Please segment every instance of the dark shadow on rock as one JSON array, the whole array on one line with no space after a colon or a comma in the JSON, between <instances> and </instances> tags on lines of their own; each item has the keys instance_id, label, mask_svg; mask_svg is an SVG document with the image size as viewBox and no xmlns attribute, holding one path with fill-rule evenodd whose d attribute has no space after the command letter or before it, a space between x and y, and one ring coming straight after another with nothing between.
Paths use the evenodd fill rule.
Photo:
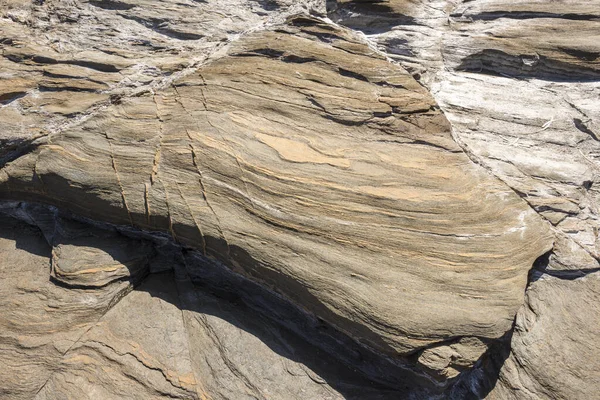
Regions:
<instances>
[{"instance_id":1,"label":"dark shadow on rock","mask_svg":"<svg viewBox=\"0 0 600 400\"><path fill-rule=\"evenodd\" d=\"M556 82L593 82L600 81L600 69L578 65L573 63L548 58L543 56L523 55L512 55L499 50L490 49L486 49L482 51L465 57L457 68L457 70L491 75L495 75L518 79L528 79L532 78L537 79Z\"/></svg>"},{"instance_id":2,"label":"dark shadow on rock","mask_svg":"<svg viewBox=\"0 0 600 400\"><path fill-rule=\"evenodd\" d=\"M39 229L33 226L24 224L17 219L0 213L0 238L8 239L15 242L15 247L35 255L50 258L51 256L51 247L45 242Z\"/></svg>"},{"instance_id":3,"label":"dark shadow on rock","mask_svg":"<svg viewBox=\"0 0 600 400\"><path fill-rule=\"evenodd\" d=\"M184 301L185 294L180 293L181 301L180 308L197 313L213 315L258 338L273 351L281 356L305 365L321 377L333 388L349 399L393 399L406 398L408 393L422 397L427 395L432 387L430 381L417 373L415 366L403 359L394 359L368 349L324 320L338 318L312 295L299 283L287 276L264 268L244 250L236 246L229 246L229 253L252 279L233 272L220 261L206 257L194 249L181 249L182 264L175 263L176 273L180 280L189 280L194 294L187 297L210 296L218 306L208 306L202 301ZM314 313L308 313L294 304L310 305ZM222 246L228 246L219 238L205 238L207 242L223 242ZM276 291L294 295L291 301ZM181 232L181 227L174 225L173 230ZM350 327L351 321L339 321ZM160 296L160 292L150 294ZM364 328L356 324L356 329ZM370 332L360 332L366 335Z\"/></svg>"},{"instance_id":4,"label":"dark shadow on rock","mask_svg":"<svg viewBox=\"0 0 600 400\"><path fill-rule=\"evenodd\" d=\"M279 356L302 364L344 397L350 399L395 400L405 398L410 394L426 399L432 382L413 371L414 366L404 360L395 360L370 350L320 318L306 312L278 293L264 286L264 282L287 292L294 291L297 299L320 309L325 307L299 283L288 277L274 272L268 273L243 249L231 246L229 251L239 263L245 263L246 273L261 280L262 285L233 272L221 262L204 256L194 249L182 247L161 233L146 232L127 227L97 223L48 206L13 202L13 214L28 224L47 225L49 218L69 220L75 226L70 235L57 235L53 245L81 245L86 248L94 244L102 251L128 267L129 255L113 246L112 234L121 235L123 240L139 243L141 247L152 245L154 250L145 267L132 270L130 276L117 278L101 285L71 283L49 277L58 286L73 289L99 289L113 282L127 280L138 290L142 290L173 304L173 295L163 295L159 287L143 284L150 271L157 271L168 280L175 273L180 290L176 304L178 308L202 315L211 315L223 320L258 339ZM0 224L6 219L24 226L45 246L40 255L52 258L51 247L41 237L49 238L47 233L42 236L43 229L23 224L14 218L3 216L0 208ZM93 239L99 235L92 233L103 227L111 234L111 241ZM226 248L227 244L220 238L204 238L214 248ZM30 241L20 241L18 246L32 252L39 252L39 246L32 246ZM72 233L84 228L87 222L90 232L81 231L81 236ZM9 229L0 229L0 235L10 235L10 225L5 225ZM183 226L174 226L174 230L180 234L186 230ZM180 288L187 280L189 284L184 290ZM332 311L324 312L325 319ZM31 218L36 212L38 218Z\"/></svg>"},{"instance_id":5,"label":"dark shadow on rock","mask_svg":"<svg viewBox=\"0 0 600 400\"><path fill-rule=\"evenodd\" d=\"M484 399L493 391L499 380L502 367L510 355L511 351L511 343L516 323L516 316L512 328L508 331L498 340L490 343L488 350L481 356L472 369L466 371L459 375L456 382L448 391L447 396L450 400L473 400ZM547 273L550 260L553 254L553 249L536 258L528 275L528 282L525 290L533 283L540 279L541 276Z\"/></svg>"},{"instance_id":6,"label":"dark shadow on rock","mask_svg":"<svg viewBox=\"0 0 600 400\"><path fill-rule=\"evenodd\" d=\"M244 268L253 268L245 271L251 276L256 275L261 284L232 272L218 263L204 257L197 252L186 252L185 257L187 274L196 285L219 297L238 304L243 303L245 307L263 315L265 319L285 330L294 334L338 360L367 376L371 380L403 392L427 388L431 382L418 375L406 360L395 360L377 353L358 343L346 334L333 327L330 323L336 320L332 312L321 303L301 284L290 278L274 271L268 271L264 268L251 264L256 262L245 251L234 246L231 251ZM313 312L308 313L294 304L310 305ZM291 301L276 292L279 290L294 296ZM350 321L340 321L345 326L352 326Z\"/></svg>"},{"instance_id":7,"label":"dark shadow on rock","mask_svg":"<svg viewBox=\"0 0 600 400\"><path fill-rule=\"evenodd\" d=\"M198 286L181 277L181 271L177 273L166 273L154 275L148 279L153 280L159 278L164 280L176 279L178 290L178 307L199 316L210 316L226 322L236 328L257 338L278 356L302 364L318 376L310 379L322 380L347 399L393 400L406 398L407 393L374 381L352 368L339 361L336 357L307 341L305 336L315 332L306 331L302 336L288 329L284 326L295 318L295 315L279 315L279 317L289 319L277 322L252 308L244 301L245 293L236 293L219 290L220 294L210 291L205 285ZM151 295L172 302L173 296L161 289L166 285L150 285L142 284L136 290L146 291ZM340 342L338 351L356 352L356 349L344 348ZM254 382L259 388L261 382ZM248 349L249 354L254 349Z\"/></svg>"},{"instance_id":8,"label":"dark shadow on rock","mask_svg":"<svg viewBox=\"0 0 600 400\"><path fill-rule=\"evenodd\" d=\"M460 374L457 379L456 383L449 389L444 397L450 400L474 400L485 399L492 391L495 387L500 377L500 372L505 362L510 355L511 344L514 328L514 322L513 327L498 340L491 343L489 349L485 352L471 369Z\"/></svg>"},{"instance_id":9,"label":"dark shadow on rock","mask_svg":"<svg viewBox=\"0 0 600 400\"><path fill-rule=\"evenodd\" d=\"M39 145L39 143L35 143L35 139L0 139L0 168L3 168L6 164L15 160L22 156L35 150Z\"/></svg>"},{"instance_id":10,"label":"dark shadow on rock","mask_svg":"<svg viewBox=\"0 0 600 400\"><path fill-rule=\"evenodd\" d=\"M542 276L547 275L558 278L562 280L575 280L600 271L600 267L592 268L559 269L554 268L550 268L551 261L555 256L552 250L551 250L538 258L534 263L529 275L529 284L538 281ZM600 266L600 261L597 262Z\"/></svg>"},{"instance_id":11,"label":"dark shadow on rock","mask_svg":"<svg viewBox=\"0 0 600 400\"><path fill-rule=\"evenodd\" d=\"M412 17L403 14L398 12L388 5L378 0L356 0L347 2L327 1L327 13L330 19L339 24L355 30L359 30L367 34L378 34L387 32L397 26L406 25L418 25L417 21Z\"/></svg>"},{"instance_id":12,"label":"dark shadow on rock","mask_svg":"<svg viewBox=\"0 0 600 400\"><path fill-rule=\"evenodd\" d=\"M268 11L273 11L277 10L281 7L279 3L275 0L252 0L252 2L257 3L263 10Z\"/></svg>"}]
</instances>

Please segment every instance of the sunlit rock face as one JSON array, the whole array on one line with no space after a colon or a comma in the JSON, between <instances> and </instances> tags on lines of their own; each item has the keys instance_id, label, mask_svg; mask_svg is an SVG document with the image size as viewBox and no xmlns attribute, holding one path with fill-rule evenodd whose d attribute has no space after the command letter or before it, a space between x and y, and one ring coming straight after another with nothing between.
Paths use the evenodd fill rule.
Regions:
<instances>
[{"instance_id":1,"label":"sunlit rock face","mask_svg":"<svg viewBox=\"0 0 600 400\"><path fill-rule=\"evenodd\" d=\"M14 2L2 3L0 175L2 268L7 276L0 289L6 302L0 322L5 327L0 352L10 377L0 389L9 398L192 398L203 399L374 398L524 398L560 398L590 370L579 361L593 329L575 314L566 319L555 310L566 307L577 313L579 302L593 304L597 258L597 112L596 11L588 3L562 2L560 14L544 2L354 1L242 1L162 2L134 1ZM552 380L558 370L547 367L550 348L569 366L563 380ZM576 392L580 399L595 391L593 382ZM551 340L551 347L532 347L534 340ZM35 374L21 374L36 356ZM577 357L566 343L578 337Z\"/></svg>"},{"instance_id":2,"label":"sunlit rock face","mask_svg":"<svg viewBox=\"0 0 600 400\"><path fill-rule=\"evenodd\" d=\"M596 398L600 382L593 378L597 354L588 343L594 333L600 311L596 305L587 306L598 296L593 284L598 277L600 248L598 239L600 127L599 79L600 25L598 3L593 1L513 1L491 0L459 1L389 1L381 2L333 1L328 3L329 16L335 22L361 31L392 59L400 63L429 88L452 126L453 137L470 158L509 185L540 215L552 225L555 238L553 252L538 263L531 277L534 282L517 317L512 341L495 358L491 372L478 370L463 385L480 398L493 389L490 398L506 399L573 398ZM402 14L404 19L386 17Z\"/></svg>"}]
</instances>

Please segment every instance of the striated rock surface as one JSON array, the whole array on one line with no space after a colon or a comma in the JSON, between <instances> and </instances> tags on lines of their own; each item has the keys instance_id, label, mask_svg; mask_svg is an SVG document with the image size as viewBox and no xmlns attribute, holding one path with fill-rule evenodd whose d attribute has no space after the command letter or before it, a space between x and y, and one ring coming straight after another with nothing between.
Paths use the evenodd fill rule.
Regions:
<instances>
[{"instance_id":1,"label":"striated rock surface","mask_svg":"<svg viewBox=\"0 0 600 400\"><path fill-rule=\"evenodd\" d=\"M522 298L527 272L535 259L550 248L551 240L541 220L509 189L470 161L452 140L448 124L427 92L400 68L390 64L348 33L303 17L274 30L249 35L232 44L226 54L159 91L142 93L94 114L77 126L44 136L35 149L4 167L0 187L2 197L46 202L95 219L152 230L167 230L175 240L197 249L262 282L349 335L390 356L407 355L434 343L472 336L493 340L508 331Z\"/></svg>"},{"instance_id":2,"label":"striated rock surface","mask_svg":"<svg viewBox=\"0 0 600 400\"><path fill-rule=\"evenodd\" d=\"M153 274L133 291L128 281L117 281L101 287L81 288L61 287L48 280L51 250L40 231L18 220L1 216L2 235L0 239L0 268L4 277L0 290L2 301L0 352L4 378L0 384L1 398L20 399L75 399L166 398L189 399L270 398L306 398L333 399L352 398L395 399L400 393L368 380L308 343L296 334L283 328L232 298L219 297L194 287L176 259L170 259L170 271ZM96 251L110 251L112 247L100 244Z\"/></svg>"},{"instance_id":3,"label":"striated rock surface","mask_svg":"<svg viewBox=\"0 0 600 400\"><path fill-rule=\"evenodd\" d=\"M528 291L526 302L527 306L519 312L516 325L516 331L513 337L511 354L502 367L500 383L490 395L490 399L589 398L597 398L600 383L598 359L595 355L595 343L599 329L596 322L600 316L597 305L599 293L599 274L596 272L575 280L547 277L532 284Z\"/></svg>"},{"instance_id":4,"label":"striated rock surface","mask_svg":"<svg viewBox=\"0 0 600 400\"><path fill-rule=\"evenodd\" d=\"M31 399L59 367L63 357L83 335L92 328L101 317L131 289L130 283L121 281L112 283L101 288L89 289L64 288L49 281L51 249L39 231L19 221L2 216L0 220L0 268L3 278L0 284L0 362L3 367L3 378L0 382L0 397L14 399Z\"/></svg>"},{"instance_id":5,"label":"striated rock surface","mask_svg":"<svg viewBox=\"0 0 600 400\"><path fill-rule=\"evenodd\" d=\"M380 3L351 1L329 2L329 14L334 21L364 31L378 48L411 71L432 93L452 125L454 138L472 159L513 188L535 211L552 224L556 239L552 252L539 261L531 278L535 280L517 317L509 352L498 350L491 369L475 370L465 384L476 397L484 397L491 390L490 398L597 398L599 380L593 365L599 354L586 340L596 333L598 306L592 301L598 297L592 283L599 268L598 210L598 187L600 146L598 142L599 40L598 2L592 1L410 1L390 1ZM406 18L376 29L372 26L376 16L402 13ZM467 397L466 392L459 392L458 397Z\"/></svg>"},{"instance_id":6,"label":"striated rock surface","mask_svg":"<svg viewBox=\"0 0 600 400\"><path fill-rule=\"evenodd\" d=\"M0 195L5 213L21 221L2 216L3 267L8 278L3 284L4 358L11 376L0 390L9 398L196 398L201 399L376 398L594 398L598 384L590 358L597 296L594 278L598 270L598 65L598 5L593 2L449 1L327 1L261 1L11 1L2 2L0 76ZM24 385L18 376L32 357L40 360ZM28 326L31 313L44 328ZM46 302L55 298L56 320Z\"/></svg>"}]
</instances>

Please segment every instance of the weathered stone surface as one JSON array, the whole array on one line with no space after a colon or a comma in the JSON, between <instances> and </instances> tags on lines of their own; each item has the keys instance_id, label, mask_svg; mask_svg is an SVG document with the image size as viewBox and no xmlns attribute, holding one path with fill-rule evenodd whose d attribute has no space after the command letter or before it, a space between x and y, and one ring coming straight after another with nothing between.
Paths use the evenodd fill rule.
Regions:
<instances>
[{"instance_id":1,"label":"weathered stone surface","mask_svg":"<svg viewBox=\"0 0 600 400\"><path fill-rule=\"evenodd\" d=\"M91 227L85 224L69 221L59 218L56 222L56 230L53 236L52 265L52 276L57 280L65 284L76 286L103 286L113 281L126 279L135 281L147 273L148 263L152 255L152 249L147 242L131 240L117 233Z\"/></svg>"},{"instance_id":2,"label":"weathered stone surface","mask_svg":"<svg viewBox=\"0 0 600 400\"><path fill-rule=\"evenodd\" d=\"M59 367L61 359L74 345L131 287L128 282L116 282L99 289L69 289L58 286L49 281L51 249L39 231L11 218L0 216L0 269L2 276L0 283L0 363L2 367L2 378L0 382L0 396L9 399L31 399Z\"/></svg>"},{"instance_id":3,"label":"weathered stone surface","mask_svg":"<svg viewBox=\"0 0 600 400\"><path fill-rule=\"evenodd\" d=\"M471 158L508 184L554 227L556 237L553 251L533 275L546 277L535 282L517 319L516 331L511 343L512 353L507 360L491 398L594 398L597 386L595 379L583 384L576 377L592 374L598 354L591 347L575 353L564 342L584 343L596 324L596 306L584 306L598 294L582 277L600 269L598 229L599 201L597 184L600 170L598 136L599 78L598 1L477 1L382 2L392 9L365 6L364 18L351 12L358 2L332 2L328 8L333 21L362 29L389 56L409 69L429 88L452 125L454 137ZM372 14L402 13L409 18L376 32L360 26L360 21L372 21ZM482 397L490 388L478 387L476 374L470 385ZM572 322L576 325L568 332L561 330ZM544 317L531 319L532 309ZM526 315L529 322L524 330L522 322ZM572 307L569 315L564 313L565 307ZM534 336L539 346L532 346ZM583 307L575 308L579 300Z\"/></svg>"},{"instance_id":4,"label":"weathered stone surface","mask_svg":"<svg viewBox=\"0 0 600 400\"><path fill-rule=\"evenodd\" d=\"M192 246L267 285L358 340L390 356L407 355L431 345L463 337L500 338L509 328L522 299L528 269L539 255L550 249L551 240L542 221L510 190L471 162L450 137L449 125L427 92L400 68L389 63L351 33L308 18L296 18L277 29L245 36L231 45L226 54L155 93L143 93L99 111L81 123L40 140L37 149L13 161L2 170L1 196L47 202L99 220L169 232L176 241Z\"/></svg>"},{"instance_id":5,"label":"weathered stone surface","mask_svg":"<svg viewBox=\"0 0 600 400\"><path fill-rule=\"evenodd\" d=\"M172 259L169 266L173 271L153 274L132 292L129 283L122 282L86 289L58 287L48 280L51 257L51 250L40 232L22 222L3 216L0 220L0 269L4 277L0 291L2 295L0 354L3 370L0 394L7 399L143 399L166 398L191 399L270 398L300 399L308 397L322 399L395 399L402 394L370 381L322 352L298 336L237 301L215 296L194 286L180 264ZM109 250L111 246L101 242L96 251ZM90 249L83 247L80 252L85 255ZM63 222L76 223L61 216Z\"/></svg>"},{"instance_id":6,"label":"weathered stone surface","mask_svg":"<svg viewBox=\"0 0 600 400\"><path fill-rule=\"evenodd\" d=\"M593 398L597 390L591 345L598 294L593 282L600 266L598 190L599 162L598 5L593 1L408 0L328 2L327 20L323 1L43 1L1 1L0 36L0 198L53 204L57 209L8 204L8 212L39 228L45 238L10 219L5 224L6 270L21 257L27 261L8 272L2 300L25 296L3 309L6 348L0 353L12 373L0 392L11 398L161 398L428 398L458 381L444 396L507 398ZM109 308L147 273L174 271L152 276L109 312ZM17 377L33 357L40 360L22 384ZM61 325L32 332L27 320ZM44 310L46 298L55 299L56 321ZM23 344L17 337L33 335L39 345ZM78 298L96 298L91 313ZM52 350L50 343L57 337L70 344ZM35 289L21 290L24 275ZM13 249L13 241L36 244ZM511 336L510 350L497 350ZM523 296L531 266L529 291ZM76 222L63 211L79 214Z\"/></svg>"},{"instance_id":7,"label":"weathered stone surface","mask_svg":"<svg viewBox=\"0 0 600 400\"><path fill-rule=\"evenodd\" d=\"M594 399L600 394L599 360L596 354L596 343L599 331L597 322L600 317L600 308L597 303L600 292L600 277L597 272L575 280L569 280L546 276L541 280L534 282L528 290L527 305L518 314L515 331L512 341L512 352L502 369L499 383L489 397L491 399L537 399L541 398L564 399Z\"/></svg>"}]
</instances>

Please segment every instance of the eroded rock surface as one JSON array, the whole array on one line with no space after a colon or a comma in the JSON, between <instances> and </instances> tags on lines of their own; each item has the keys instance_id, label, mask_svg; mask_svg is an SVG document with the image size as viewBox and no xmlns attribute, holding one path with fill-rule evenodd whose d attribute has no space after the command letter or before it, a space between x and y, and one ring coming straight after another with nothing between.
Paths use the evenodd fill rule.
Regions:
<instances>
[{"instance_id":1,"label":"eroded rock surface","mask_svg":"<svg viewBox=\"0 0 600 400\"><path fill-rule=\"evenodd\" d=\"M51 249L38 229L15 219L1 216L2 235L0 239L0 268L5 278L0 287L2 302L0 353L4 378L0 384L0 393L4 399L77 399L166 398L189 399L272 398L300 399L305 398L333 399L352 398L395 399L403 393L367 379L307 342L300 336L282 327L231 297L242 292L229 293L230 297L216 296L194 286L177 258L170 259L168 271L151 275L132 292L129 281L118 281L101 287L82 288L61 287L48 280L52 255ZM95 252L110 251L112 246L100 243ZM80 254L86 254L87 247L82 246Z\"/></svg>"},{"instance_id":2,"label":"eroded rock surface","mask_svg":"<svg viewBox=\"0 0 600 400\"><path fill-rule=\"evenodd\" d=\"M589 2L565 1L549 12L547 2L457 1L343 1L325 2L251 1L89 1L32 3L20 0L2 3L0 107L0 199L49 205L7 203L5 210L41 230L48 254L30 263L47 264L42 289L107 296L93 326L50 357L36 379L21 387L8 381L6 396L29 398L119 398L123 396L193 398L379 398L450 396L516 396L561 398L576 377L554 385L542 359L549 349L526 344L568 321L551 311L570 302L566 296L598 269L597 115L597 8ZM495 383L490 359L511 333L513 349ZM558 295L534 323L527 311L538 298ZM154 273L109 311L113 304L149 273ZM8 248L17 223L7 219ZM592 285L582 292L582 302L595 298ZM21 312L39 313L43 306L33 302ZM596 384L592 383L576 396L592 394ZM528 277L538 277L525 298ZM586 376L573 367L572 377ZM576 322L586 338L585 324ZM242 300L229 301L236 291Z\"/></svg>"},{"instance_id":3,"label":"eroded rock surface","mask_svg":"<svg viewBox=\"0 0 600 400\"><path fill-rule=\"evenodd\" d=\"M556 238L553 251L535 270L536 280L518 316L511 344L512 352L504 364L499 380L482 379L487 384L479 385L478 374L467 384L481 397L494 387L491 398L596 398L598 379L589 377L584 385L578 379L592 372L597 352L585 342L596 330L598 306L583 306L598 295L590 282L599 268L598 209L599 145L598 141L599 101L599 4L595 1L508 1L486 0L464 1L390 1L369 5L359 1L329 2L330 17L336 22L362 30L386 54L409 69L432 93L452 125L454 137L471 158L510 186L553 226ZM388 23L385 29L371 29L369 23L381 14L401 13L407 17L398 23ZM571 340L587 349L576 352L565 347ZM577 325L568 334L563 330L572 324ZM361 13L354 12L358 6L366 10ZM583 307L575 310L579 300ZM554 369L559 364L563 372Z\"/></svg>"},{"instance_id":4,"label":"eroded rock surface","mask_svg":"<svg viewBox=\"0 0 600 400\"><path fill-rule=\"evenodd\" d=\"M20 399L32 399L59 367L63 357L83 335L91 329L101 317L132 288L127 281L114 282L101 288L87 289L64 288L49 281L51 248L37 229L11 218L0 216L0 268L3 278L0 284L0 306L2 310L0 317L0 361L3 367L2 379L0 383L0 394L3 398Z\"/></svg>"},{"instance_id":5,"label":"eroded rock surface","mask_svg":"<svg viewBox=\"0 0 600 400\"><path fill-rule=\"evenodd\" d=\"M447 122L425 90L408 73L386 61L348 32L303 16L273 30L251 34L231 44L226 55L171 83L171 87L125 99L95 114L76 126L42 138L35 150L13 161L2 170L2 197L46 202L95 219L147 229L168 231L176 241L194 247L263 283L350 335L389 356L408 355L430 344L471 336L494 340L511 328L516 309L521 305L527 272L535 259L550 248L551 240L542 221L512 191L470 161L451 138Z\"/></svg>"}]
</instances>

